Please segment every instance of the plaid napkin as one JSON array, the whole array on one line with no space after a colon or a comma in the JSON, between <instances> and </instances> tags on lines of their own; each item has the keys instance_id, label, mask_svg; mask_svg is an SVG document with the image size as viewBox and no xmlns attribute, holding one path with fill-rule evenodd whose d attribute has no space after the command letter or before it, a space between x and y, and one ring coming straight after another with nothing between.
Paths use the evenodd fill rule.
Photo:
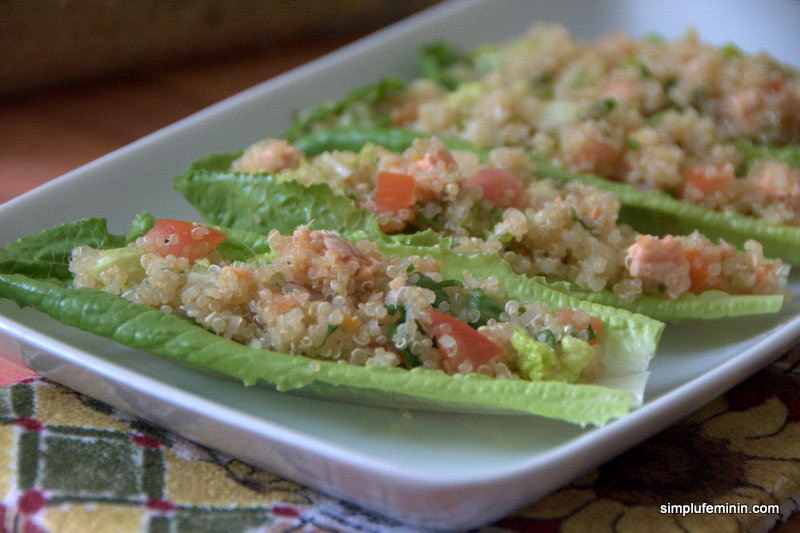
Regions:
<instances>
[{"instance_id":1,"label":"plaid napkin","mask_svg":"<svg viewBox=\"0 0 800 533\"><path fill-rule=\"evenodd\" d=\"M25 533L228 532L277 531L334 532L407 532L415 529L365 511L183 439L90 398L34 375L0 388L0 531ZM779 361L662 433L518 513L482 530L488 533L523 531L712 531L717 532L764 531L793 512L800 489L800 349L794 349ZM779 504L780 512L743 512L755 504ZM712 512L715 503L729 512Z\"/></svg>"}]
</instances>

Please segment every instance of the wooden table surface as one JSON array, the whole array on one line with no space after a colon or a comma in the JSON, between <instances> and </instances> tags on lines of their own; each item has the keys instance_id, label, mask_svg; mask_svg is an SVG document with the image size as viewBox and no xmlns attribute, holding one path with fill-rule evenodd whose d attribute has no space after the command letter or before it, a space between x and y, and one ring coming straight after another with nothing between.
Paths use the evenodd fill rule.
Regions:
<instances>
[{"instance_id":1,"label":"wooden table surface","mask_svg":"<svg viewBox=\"0 0 800 533\"><path fill-rule=\"evenodd\" d=\"M95 159L221 100L344 45L361 35L348 35L301 43L292 43L199 61L183 63L86 82L81 84L7 97L0 99L0 204Z\"/></svg>"}]
</instances>

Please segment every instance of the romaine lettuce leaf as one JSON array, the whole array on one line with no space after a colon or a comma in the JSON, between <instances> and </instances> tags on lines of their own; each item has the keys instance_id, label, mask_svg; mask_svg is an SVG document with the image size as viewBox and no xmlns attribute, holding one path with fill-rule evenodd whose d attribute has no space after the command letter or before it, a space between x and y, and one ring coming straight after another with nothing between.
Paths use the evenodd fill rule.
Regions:
<instances>
[{"instance_id":1,"label":"romaine lettuce leaf","mask_svg":"<svg viewBox=\"0 0 800 533\"><path fill-rule=\"evenodd\" d=\"M443 275L461 278L465 268L475 275L496 274L512 298L544 300L554 305L584 305L587 311L605 319L601 349L613 389L602 384L580 385L557 382L532 382L520 380L497 380L476 374L452 376L419 368L410 371L394 368L353 366L254 349L217 336L187 319L131 303L102 291L72 288L50 274L66 268L67 254L49 261L60 265L59 269L34 269L26 277L8 260L0 273L0 297L11 299L19 305L33 307L62 322L130 346L237 378L247 385L263 383L284 391L382 406L476 412L524 412L563 420L582 425L603 425L641 403L649 361L654 355L664 324L651 319L589 303L583 304L566 295L550 290L531 280L512 274L496 256L458 257L444 247L445 242L429 234L414 239L411 247L389 240L381 244L384 253L431 254L443 260ZM102 219L88 219L60 226L9 245L20 263L35 263L36 250L30 244L37 241L65 250L80 244L92 243L101 248L117 247L144 233L146 225L134 228L125 236L109 235ZM241 254L264 251L265 242L262 234L237 230L228 238L235 242L228 250ZM431 247L418 245L436 243Z\"/></svg>"},{"instance_id":2,"label":"romaine lettuce leaf","mask_svg":"<svg viewBox=\"0 0 800 533\"><path fill-rule=\"evenodd\" d=\"M355 209L351 200L341 195L333 194L327 184L313 184L307 187L295 181L280 179L277 175L238 173L214 170L221 161L233 162L236 154L215 154L196 162L174 181L174 187L212 224L224 227L259 232L265 235L272 229L277 229L283 234L289 233L301 225L308 225L313 229L329 229L345 233L359 232L362 237L376 239L383 235L372 215L365 210Z\"/></svg>"},{"instance_id":3,"label":"romaine lettuce leaf","mask_svg":"<svg viewBox=\"0 0 800 533\"><path fill-rule=\"evenodd\" d=\"M446 88L451 90L456 88L463 81L461 77L458 73L458 65L463 63L465 58L463 53L458 50L448 43L441 41L429 43L425 45L418 51L417 56L423 76L430 79Z\"/></svg>"},{"instance_id":4,"label":"romaine lettuce leaf","mask_svg":"<svg viewBox=\"0 0 800 533\"><path fill-rule=\"evenodd\" d=\"M0 249L0 273L11 274L19 273L33 278L48 279L52 281L68 281L72 279L68 269L69 256L74 248L85 244L97 249L108 250L124 247L146 233L157 220L147 212L136 216L125 235L114 235L108 232L106 219L101 217L87 218L49 228L39 233L23 237ZM269 252L266 236L253 232L227 228L225 233L229 236L216 248L224 258L231 260L241 260Z\"/></svg>"},{"instance_id":5,"label":"romaine lettuce leaf","mask_svg":"<svg viewBox=\"0 0 800 533\"><path fill-rule=\"evenodd\" d=\"M611 181L592 175L575 173L538 161L536 165L536 174L541 178L550 177L561 182L578 179L614 194L621 201L620 222L627 223L640 232L658 235L674 234L686 234L696 229L713 240L723 239L739 248L749 239L755 239L763 245L766 257L780 258L793 263L800 262L800 227L790 226L776 226L759 219L738 213L715 211L685 202L659 191L644 191L625 183Z\"/></svg>"},{"instance_id":6,"label":"romaine lettuce leaf","mask_svg":"<svg viewBox=\"0 0 800 533\"><path fill-rule=\"evenodd\" d=\"M294 121L287 133L286 138L291 141L312 130L317 124L332 121L344 125L351 125L359 122L378 123L384 120L377 110L380 102L405 89L405 84L393 76L389 76L376 83L362 86L352 90L339 100L325 103L295 113Z\"/></svg>"},{"instance_id":7,"label":"romaine lettuce leaf","mask_svg":"<svg viewBox=\"0 0 800 533\"><path fill-rule=\"evenodd\" d=\"M722 239L740 248L750 238L762 243L766 257L780 258L791 263L800 263L800 226L773 225L754 217L732 212L716 211L678 200L666 193L654 190L644 191L632 185L604 179L594 175L571 172L538 160L536 174L540 178L550 177L561 182L578 179L614 194L621 201L620 221L643 233L658 235L690 233L696 229L713 240ZM327 150L358 150L367 142L373 142L394 151L401 151L410 145L415 137L427 137L431 134L404 129L359 125L346 127L338 126L318 129L296 140L298 147L311 155ZM800 168L800 150L795 147L768 147L739 143L749 161L761 157L772 157ZM462 140L438 136L451 149L472 151L485 160L488 152Z\"/></svg>"},{"instance_id":8,"label":"romaine lettuce leaf","mask_svg":"<svg viewBox=\"0 0 800 533\"><path fill-rule=\"evenodd\" d=\"M122 237L108 234L106 219L98 217L84 219L79 221L50 228L38 234L25 237L0 249L0 273L19 273L35 277L56 279L61 281L72 279L68 269L68 260L73 247L87 245L97 248L114 248L123 246L151 228L154 220L150 215L140 215L134 220L128 233Z\"/></svg>"},{"instance_id":9,"label":"romaine lettuce leaf","mask_svg":"<svg viewBox=\"0 0 800 533\"><path fill-rule=\"evenodd\" d=\"M357 208L351 200L333 191L326 183L316 183L308 186L292 181L286 181L270 174L244 174L201 170L202 162L196 162L194 166L176 179L175 186L210 223L265 233L274 227L285 233L300 225L308 224L315 229L331 229L351 238L369 238L373 240L391 240L407 244L411 242L412 236L401 234L388 236L381 231L374 216L368 210ZM709 319L776 312L783 306L783 295L732 295L716 292L706 292L701 295L685 294L676 300L660 295L649 295L631 302L624 301L608 290L597 293L586 291L569 282L536 278L539 283L544 283L556 290L588 300L648 315L658 320L676 321L687 318ZM431 239L432 230L426 230L424 239ZM222 156L216 155L213 160L217 161Z\"/></svg>"}]
</instances>

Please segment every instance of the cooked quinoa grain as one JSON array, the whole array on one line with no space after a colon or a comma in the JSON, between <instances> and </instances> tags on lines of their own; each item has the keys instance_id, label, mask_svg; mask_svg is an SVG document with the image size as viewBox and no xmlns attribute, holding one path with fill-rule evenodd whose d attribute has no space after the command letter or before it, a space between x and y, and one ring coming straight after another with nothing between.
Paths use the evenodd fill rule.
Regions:
<instances>
[{"instance_id":1,"label":"cooked quinoa grain","mask_svg":"<svg viewBox=\"0 0 800 533\"><path fill-rule=\"evenodd\" d=\"M497 253L518 273L567 280L591 292L609 290L628 303L647 294L663 294L674 299L687 292L698 294L712 289L735 294L786 294L786 266L779 260L766 260L761 245L751 239L741 252L723 241L713 242L698 232L689 235L657 237L640 233L618 222L620 203L613 195L577 180L558 185L551 179L534 179L534 163L521 148L502 148L491 150L487 163L480 163L473 153L448 150L440 139L417 139L409 149L399 154L369 144L361 152L331 151L312 157L301 155L290 168L270 170L280 176L305 183L324 182L374 213L381 228L388 233L429 228L452 238L454 250L464 254ZM242 161L258 159L258 152L271 149L273 143L284 146L285 140L262 141L249 148L233 168L240 169ZM391 206L381 197L392 198Z\"/></svg>"},{"instance_id":2,"label":"cooked quinoa grain","mask_svg":"<svg viewBox=\"0 0 800 533\"><path fill-rule=\"evenodd\" d=\"M159 252L152 238L146 236L122 249L98 250L83 245L72 251L70 266L74 286L107 290L131 302L188 317L216 334L258 348L357 365L374 365L410 368L419 366L452 374L477 372L498 378L531 379L529 357L523 360L513 338L521 333L559 353L565 338L581 340L592 354L577 380L592 381L602 373L597 340L602 333L602 321L579 310L565 308L554 310L543 304L506 299L495 278L479 279L465 272L463 281L442 280L440 262L430 257L385 257L372 242L364 240L352 243L331 232L299 228L288 236L272 230L267 240L272 252L269 258L230 264L214 251L197 262ZM122 267L109 258L126 258ZM473 344L481 345L483 352L475 352Z\"/></svg>"}]
</instances>

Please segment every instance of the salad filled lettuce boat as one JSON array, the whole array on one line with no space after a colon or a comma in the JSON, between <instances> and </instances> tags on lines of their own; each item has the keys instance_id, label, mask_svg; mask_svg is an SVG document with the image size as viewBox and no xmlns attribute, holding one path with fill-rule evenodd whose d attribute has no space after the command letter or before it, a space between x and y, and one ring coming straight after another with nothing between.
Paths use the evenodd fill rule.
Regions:
<instances>
[{"instance_id":1,"label":"salad filled lettuce boat","mask_svg":"<svg viewBox=\"0 0 800 533\"><path fill-rule=\"evenodd\" d=\"M420 51L423 76L406 84L392 78L353 91L337 102L322 104L300 113L286 137L293 142L320 130L369 126L413 131L418 135L437 135L486 150L497 147L517 147L528 151L537 162L537 175L562 180L580 179L615 194L622 204L621 219L643 232L662 235L687 233L697 229L712 239L723 239L741 248L749 238L761 242L767 256L800 262L800 81L798 71L763 54L749 55L732 45L714 46L702 42L693 30L672 42L656 36L635 39L619 33L585 43L577 42L562 26L536 25L518 39L462 52L439 42Z\"/></svg>"},{"instance_id":2,"label":"salad filled lettuce boat","mask_svg":"<svg viewBox=\"0 0 800 533\"><path fill-rule=\"evenodd\" d=\"M511 269L573 296L646 314L657 319L711 318L778 312L786 297L786 279L789 267L778 260L766 260L757 241L748 241L743 252L724 242L715 243L697 231L685 236L658 237L640 233L618 222L620 202L606 191L579 181L563 183L534 177L535 165L522 149L466 150L463 143L448 144L437 138L414 138L413 133L399 130L349 130L342 136L326 130L304 137L295 145L277 138L257 142L241 153L213 155L193 163L175 182L175 186L211 223L265 233L275 226L284 230L306 223L352 235L364 234L374 239L406 242L421 232L434 232L455 252L464 255L496 253Z\"/></svg>"},{"instance_id":3,"label":"salad filled lettuce boat","mask_svg":"<svg viewBox=\"0 0 800 533\"><path fill-rule=\"evenodd\" d=\"M125 235L110 235L102 218L83 219L25 237L0 249L0 296L37 309L62 322L133 347L241 380L247 385L259 383L284 391L373 405L478 412L529 413L585 425L602 425L639 405L664 324L647 317L577 299L515 274L494 255L458 256L435 234L419 234L403 245L391 240L344 239L337 233L305 226L264 234L233 228L224 229L139 215Z\"/></svg>"}]
</instances>

